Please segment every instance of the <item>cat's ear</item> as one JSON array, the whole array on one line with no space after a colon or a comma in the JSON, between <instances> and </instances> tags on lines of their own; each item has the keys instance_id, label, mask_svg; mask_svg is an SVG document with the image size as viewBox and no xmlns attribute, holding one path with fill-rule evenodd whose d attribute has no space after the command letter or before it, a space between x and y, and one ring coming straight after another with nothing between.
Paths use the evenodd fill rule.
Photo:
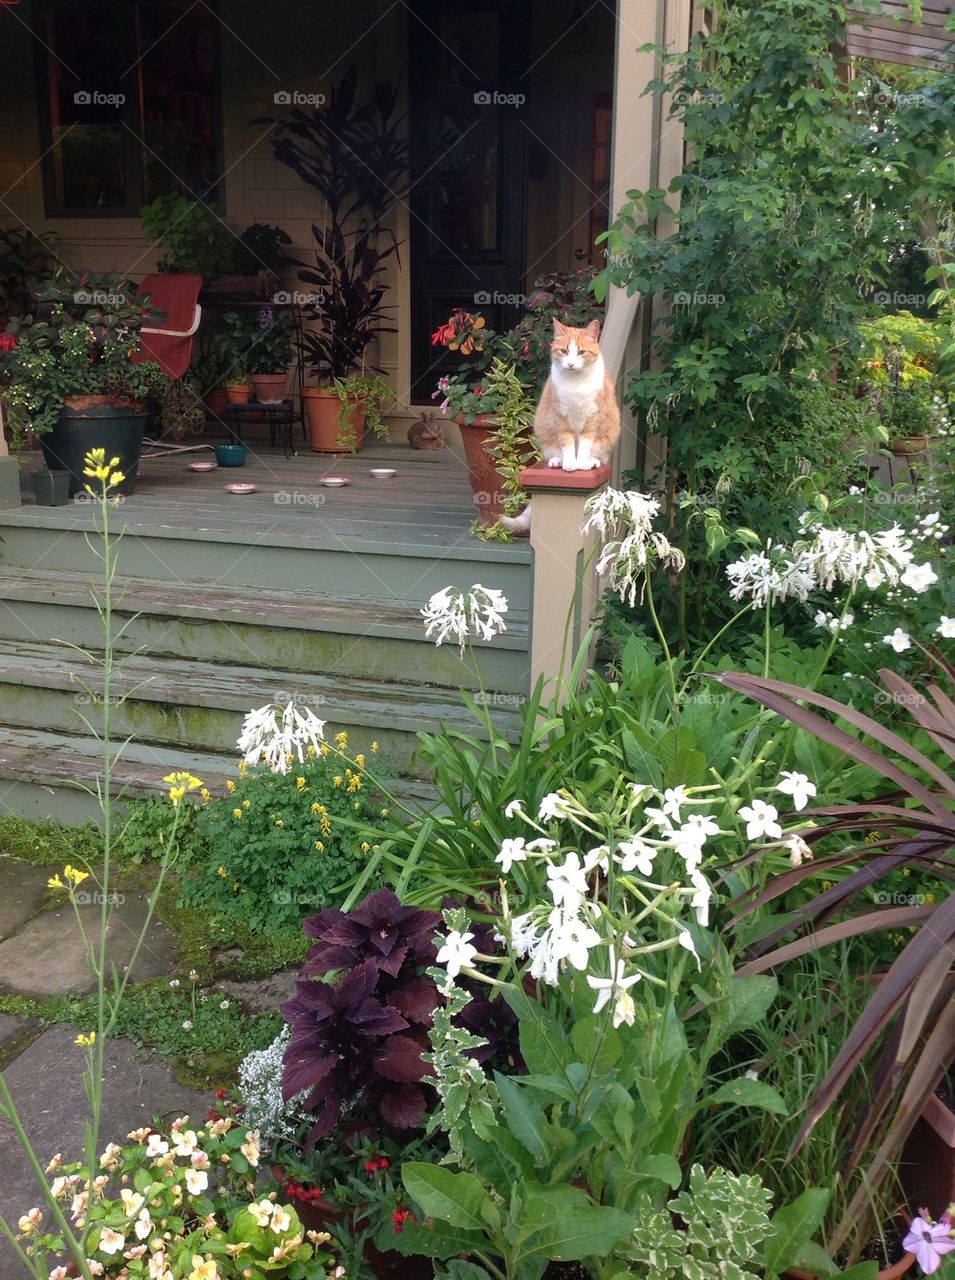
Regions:
<instances>
[{"instance_id":1,"label":"cat's ear","mask_svg":"<svg viewBox=\"0 0 955 1280\"><path fill-rule=\"evenodd\" d=\"M555 316L553 320L554 333L555 339L564 336L566 332L566 327Z\"/></svg>"},{"instance_id":2,"label":"cat's ear","mask_svg":"<svg viewBox=\"0 0 955 1280\"><path fill-rule=\"evenodd\" d=\"M586 326L585 332L588 338L596 342L599 338L600 330L600 321L595 319Z\"/></svg>"}]
</instances>

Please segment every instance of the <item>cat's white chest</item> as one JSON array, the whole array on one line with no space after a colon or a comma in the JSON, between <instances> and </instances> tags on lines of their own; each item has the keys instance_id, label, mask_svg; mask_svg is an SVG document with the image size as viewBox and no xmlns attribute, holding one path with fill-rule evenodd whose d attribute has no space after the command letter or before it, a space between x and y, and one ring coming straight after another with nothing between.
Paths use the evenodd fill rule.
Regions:
<instances>
[{"instance_id":1,"label":"cat's white chest","mask_svg":"<svg viewBox=\"0 0 955 1280\"><path fill-rule=\"evenodd\" d=\"M596 361L581 377L558 366L553 370L553 385L559 413L578 434L596 414L599 395L604 382L602 361Z\"/></svg>"}]
</instances>

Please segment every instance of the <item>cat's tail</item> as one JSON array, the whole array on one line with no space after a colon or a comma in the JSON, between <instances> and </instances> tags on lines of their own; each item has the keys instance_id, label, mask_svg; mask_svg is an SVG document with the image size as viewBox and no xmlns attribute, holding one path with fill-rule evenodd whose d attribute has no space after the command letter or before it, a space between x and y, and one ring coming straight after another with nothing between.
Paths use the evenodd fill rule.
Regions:
<instances>
[{"instance_id":1,"label":"cat's tail","mask_svg":"<svg viewBox=\"0 0 955 1280\"><path fill-rule=\"evenodd\" d=\"M507 529L511 532L518 533L525 533L530 531L532 507L529 503L518 516L514 517L500 516L498 521Z\"/></svg>"}]
</instances>

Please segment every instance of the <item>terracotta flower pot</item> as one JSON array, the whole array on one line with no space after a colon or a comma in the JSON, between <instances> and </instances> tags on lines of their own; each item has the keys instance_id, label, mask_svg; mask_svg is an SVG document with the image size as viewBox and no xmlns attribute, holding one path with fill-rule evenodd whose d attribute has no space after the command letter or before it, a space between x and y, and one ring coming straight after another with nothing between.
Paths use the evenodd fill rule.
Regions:
<instances>
[{"instance_id":1,"label":"terracotta flower pot","mask_svg":"<svg viewBox=\"0 0 955 1280\"><path fill-rule=\"evenodd\" d=\"M250 377L256 401L263 404L278 404L282 402L288 378L287 373L278 373L276 374L252 374Z\"/></svg>"},{"instance_id":2,"label":"terracotta flower pot","mask_svg":"<svg viewBox=\"0 0 955 1280\"><path fill-rule=\"evenodd\" d=\"M235 404L247 404L251 398L252 389L249 384L229 386L225 388L228 403Z\"/></svg>"},{"instance_id":3,"label":"terracotta flower pot","mask_svg":"<svg viewBox=\"0 0 955 1280\"><path fill-rule=\"evenodd\" d=\"M898 1262L887 1268L878 1271L878 1280L896 1280L907 1273L916 1261L915 1255L907 1252ZM811 1274L796 1270L787 1270L783 1274L791 1280L817 1280Z\"/></svg>"},{"instance_id":4,"label":"terracotta flower pot","mask_svg":"<svg viewBox=\"0 0 955 1280\"><path fill-rule=\"evenodd\" d=\"M208 415L217 419L221 419L227 404L229 403L225 387L218 387L206 393L203 399Z\"/></svg>"},{"instance_id":5,"label":"terracotta flower pot","mask_svg":"<svg viewBox=\"0 0 955 1280\"><path fill-rule=\"evenodd\" d=\"M897 437L890 440L888 446L893 455L906 456L922 453L926 448L930 437L926 435L909 437Z\"/></svg>"},{"instance_id":6,"label":"terracotta flower pot","mask_svg":"<svg viewBox=\"0 0 955 1280\"><path fill-rule=\"evenodd\" d=\"M937 1220L955 1198L955 1115L938 1096L933 1094L928 1100L903 1149L899 1167L899 1178L909 1205L926 1207L931 1215Z\"/></svg>"},{"instance_id":7,"label":"terracotta flower pot","mask_svg":"<svg viewBox=\"0 0 955 1280\"><path fill-rule=\"evenodd\" d=\"M488 442L492 439L497 423L493 415L480 415L470 424L460 417L455 420L460 429L468 472L478 518L485 527L493 526L504 512L506 493L495 460L487 451Z\"/></svg>"},{"instance_id":8,"label":"terracotta flower pot","mask_svg":"<svg viewBox=\"0 0 955 1280\"><path fill-rule=\"evenodd\" d=\"M357 401L349 414L356 442L354 450L349 450L348 445L343 445L338 419L341 406L341 401L338 395L322 388L305 387L303 395L311 451L322 453L339 453L358 450L362 447L365 421L364 405Z\"/></svg>"}]
</instances>

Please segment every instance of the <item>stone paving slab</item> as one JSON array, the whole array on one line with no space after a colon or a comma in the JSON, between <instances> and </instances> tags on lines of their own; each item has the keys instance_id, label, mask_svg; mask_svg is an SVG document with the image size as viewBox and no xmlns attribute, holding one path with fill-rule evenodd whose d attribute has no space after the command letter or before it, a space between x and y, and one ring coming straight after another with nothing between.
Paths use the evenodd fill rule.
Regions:
<instances>
[{"instance_id":1,"label":"stone paving slab","mask_svg":"<svg viewBox=\"0 0 955 1280\"><path fill-rule=\"evenodd\" d=\"M53 871L7 857L0 859L0 939L8 938L33 915L48 892L47 881Z\"/></svg>"},{"instance_id":2,"label":"stone paving slab","mask_svg":"<svg viewBox=\"0 0 955 1280\"><path fill-rule=\"evenodd\" d=\"M86 994L95 988L95 980L87 965L82 935L72 906L67 905L41 912L22 926L16 934L0 943L0 990L41 998L62 994ZM108 964L115 964L121 973L128 964L147 914L147 895L140 893L118 893L110 925L108 943ZM154 916L134 970L134 979L138 983L171 971L174 935ZM98 942L101 906L95 900L80 904L78 910L87 934ZM84 895L87 881L78 895L96 899L95 889Z\"/></svg>"},{"instance_id":3,"label":"stone paving slab","mask_svg":"<svg viewBox=\"0 0 955 1280\"><path fill-rule=\"evenodd\" d=\"M83 1129L90 1112L83 1088L84 1050L73 1043L79 1029L60 1023L44 1033L19 1056L4 1073L23 1125L43 1166L59 1151L66 1162L82 1155ZM160 1116L166 1123L185 1113L203 1122L211 1097L178 1085L167 1066L158 1061L143 1060L134 1044L126 1039L110 1039L106 1045L102 1120L99 1145L101 1151L109 1141L124 1142L128 1133ZM0 1212L11 1223L38 1202L38 1188L6 1117L0 1117ZM0 1238L0 1276L5 1280L22 1280L27 1274L4 1239Z\"/></svg>"},{"instance_id":4,"label":"stone paving slab","mask_svg":"<svg viewBox=\"0 0 955 1280\"><path fill-rule=\"evenodd\" d=\"M295 995L296 969L288 969L259 980L242 981L224 980L216 982L215 988L240 1001L248 1013L254 1016L278 1012L281 1005Z\"/></svg>"}]
</instances>

